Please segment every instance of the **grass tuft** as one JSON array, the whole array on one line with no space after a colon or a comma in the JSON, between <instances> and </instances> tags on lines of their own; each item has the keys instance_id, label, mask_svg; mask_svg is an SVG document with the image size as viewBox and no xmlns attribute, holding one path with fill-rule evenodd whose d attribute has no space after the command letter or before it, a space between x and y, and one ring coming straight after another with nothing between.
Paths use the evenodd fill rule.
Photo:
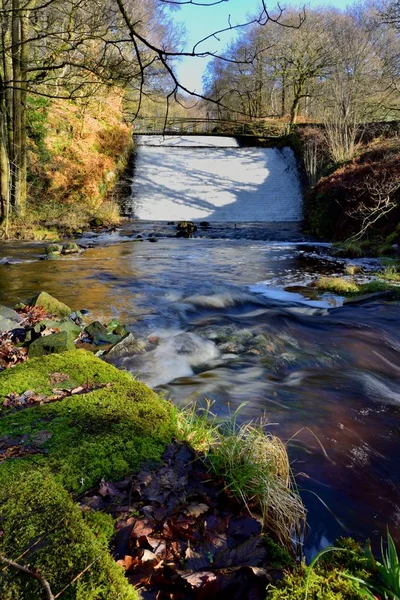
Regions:
<instances>
[{"instance_id":1,"label":"grass tuft","mask_svg":"<svg viewBox=\"0 0 400 600\"><path fill-rule=\"evenodd\" d=\"M207 404L207 408L198 412L194 404L178 416L178 429L180 437L189 442L198 450L204 452L204 459L211 473L224 481L227 490L238 500L244 504L251 514L254 511L261 514L263 526L274 534L281 543L292 550L294 539L302 540L306 513L304 506L295 486L285 444L277 437L265 432L264 422L253 422L237 425L237 410L230 421L219 424Z\"/></svg>"}]
</instances>

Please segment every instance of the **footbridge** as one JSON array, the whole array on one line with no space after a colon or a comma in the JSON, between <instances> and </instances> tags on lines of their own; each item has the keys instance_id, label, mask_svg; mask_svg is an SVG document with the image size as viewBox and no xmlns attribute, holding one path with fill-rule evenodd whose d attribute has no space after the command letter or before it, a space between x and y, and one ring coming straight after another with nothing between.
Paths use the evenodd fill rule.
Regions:
<instances>
[{"instance_id":1,"label":"footbridge","mask_svg":"<svg viewBox=\"0 0 400 600\"><path fill-rule=\"evenodd\" d=\"M135 134L157 135L172 135L176 134L187 135L236 136L263 137L280 137L288 133L289 124L270 120L260 120L248 121L204 118L156 117L139 117L133 123L133 129Z\"/></svg>"},{"instance_id":2,"label":"footbridge","mask_svg":"<svg viewBox=\"0 0 400 600\"><path fill-rule=\"evenodd\" d=\"M172 131L168 135L164 130L161 135L154 132L135 135L137 148L131 198L124 208L124 213L139 220L156 221L206 221L218 223L300 222L302 217L302 192L296 157L290 147L253 147L249 144L240 144L234 135L217 135L205 132L199 133L182 134Z\"/></svg>"}]
</instances>

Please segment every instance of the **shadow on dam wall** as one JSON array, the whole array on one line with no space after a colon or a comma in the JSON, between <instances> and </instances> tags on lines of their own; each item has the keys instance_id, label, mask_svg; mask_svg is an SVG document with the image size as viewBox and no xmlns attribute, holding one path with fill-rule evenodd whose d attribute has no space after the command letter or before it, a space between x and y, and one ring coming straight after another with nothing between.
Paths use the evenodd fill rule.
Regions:
<instances>
[{"instance_id":1,"label":"shadow on dam wall","mask_svg":"<svg viewBox=\"0 0 400 600\"><path fill-rule=\"evenodd\" d=\"M134 178L132 186L132 196L126 208L129 215L140 220L157 221L175 221L179 220L227 222L300 222L302 217L302 192L297 162L294 153L289 147L279 148L239 148L234 138L192 136L188 138L177 136L164 138L155 136L139 136Z\"/></svg>"}]
</instances>

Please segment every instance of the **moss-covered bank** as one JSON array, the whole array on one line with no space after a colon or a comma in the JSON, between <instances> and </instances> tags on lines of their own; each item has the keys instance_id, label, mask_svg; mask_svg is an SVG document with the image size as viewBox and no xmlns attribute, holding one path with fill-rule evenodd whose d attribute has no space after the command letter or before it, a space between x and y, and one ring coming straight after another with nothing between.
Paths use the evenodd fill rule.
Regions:
<instances>
[{"instance_id":1,"label":"moss-covered bank","mask_svg":"<svg viewBox=\"0 0 400 600\"><path fill-rule=\"evenodd\" d=\"M1 520L0 553L14 561L24 554L23 560L48 580L55 595L92 563L91 568L63 593L63 598L123 600L136 598L136 592L125 580L121 569L117 567L108 552L107 546L113 529L106 515L85 516L73 500L71 493L81 494L104 479L118 479L137 469L144 463L158 462L173 434L171 407L143 384L137 382L127 373L121 372L82 350L32 360L0 374L0 403L10 393L21 393L29 389L50 396L56 388L71 389L83 384L85 393L18 411L3 411L0 421L0 504ZM42 597L40 583L7 567L0 580L0 597L5 600L31 600ZM108 387L98 387L106 382Z\"/></svg>"}]
</instances>

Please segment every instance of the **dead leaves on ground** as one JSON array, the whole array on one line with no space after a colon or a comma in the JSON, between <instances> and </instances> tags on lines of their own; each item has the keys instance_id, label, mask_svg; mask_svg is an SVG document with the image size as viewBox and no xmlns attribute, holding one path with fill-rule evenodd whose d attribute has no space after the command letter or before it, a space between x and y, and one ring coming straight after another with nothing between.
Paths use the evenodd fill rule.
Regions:
<instances>
[{"instance_id":1,"label":"dead leaves on ground","mask_svg":"<svg viewBox=\"0 0 400 600\"><path fill-rule=\"evenodd\" d=\"M11 334L9 332L0 334L0 369L7 369L27 360L28 357L26 348L16 346L12 340Z\"/></svg>"},{"instance_id":2,"label":"dead leaves on ground","mask_svg":"<svg viewBox=\"0 0 400 600\"><path fill-rule=\"evenodd\" d=\"M124 567L129 581L138 588L143 598L162 600L172 599L177 600L224 598L231 600L246 598L264 599L268 575L264 568L267 554L262 535L260 522L247 514L224 492L221 484L211 480L204 465L186 444L173 443L164 454L164 465L154 471L144 470L136 476L113 484L103 481L96 495L83 499L83 510L105 510L118 519L113 553L119 564Z\"/></svg>"},{"instance_id":3,"label":"dead leaves on ground","mask_svg":"<svg viewBox=\"0 0 400 600\"><path fill-rule=\"evenodd\" d=\"M8 394L3 402L3 407L6 408L22 409L35 406L62 400L67 397L73 396L79 394L84 394L103 388L112 387L112 383L96 384L88 384L80 385L72 389L53 389L51 395L39 394L31 390L27 390L23 394L13 393ZM70 378L60 373L55 373L50 375L50 381L54 385Z\"/></svg>"}]
</instances>

